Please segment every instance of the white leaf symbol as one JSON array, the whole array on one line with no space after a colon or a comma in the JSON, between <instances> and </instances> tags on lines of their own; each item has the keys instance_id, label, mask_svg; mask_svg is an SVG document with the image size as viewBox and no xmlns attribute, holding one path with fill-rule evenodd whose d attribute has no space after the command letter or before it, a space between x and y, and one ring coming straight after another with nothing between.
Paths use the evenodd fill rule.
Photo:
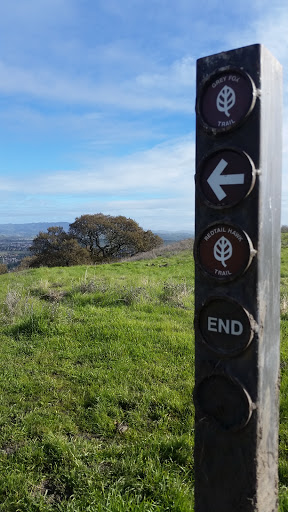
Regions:
<instances>
[{"instance_id":1,"label":"white leaf symbol","mask_svg":"<svg viewBox=\"0 0 288 512\"><path fill-rule=\"evenodd\" d=\"M236 96L234 90L230 87L226 85L225 85L218 94L216 102L217 109L221 112L224 112L227 117L231 117L230 116L229 110L235 105L236 100Z\"/></svg>"},{"instance_id":2,"label":"white leaf symbol","mask_svg":"<svg viewBox=\"0 0 288 512\"><path fill-rule=\"evenodd\" d=\"M214 248L214 256L216 260L221 262L224 267L228 266L224 263L232 256L233 250L232 245L229 240L223 236L215 243Z\"/></svg>"}]
</instances>

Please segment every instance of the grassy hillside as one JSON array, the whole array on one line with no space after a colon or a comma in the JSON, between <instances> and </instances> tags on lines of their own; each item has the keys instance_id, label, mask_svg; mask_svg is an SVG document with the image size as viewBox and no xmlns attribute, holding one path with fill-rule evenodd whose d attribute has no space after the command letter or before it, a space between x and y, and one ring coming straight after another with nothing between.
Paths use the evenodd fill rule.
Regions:
<instances>
[{"instance_id":1,"label":"grassy hillside","mask_svg":"<svg viewBox=\"0 0 288 512\"><path fill-rule=\"evenodd\" d=\"M166 511L193 512L193 406L192 401L194 356L193 322L193 293L194 267L191 251L184 250L175 254L165 251L156 258L95 267L45 268L0 276L1 328L1 364L0 467L0 510L7 512L61 511L162 512ZM288 511L288 465L287 461L288 439L288 331L288 249L284 249L281 279L282 315L280 466L280 488L281 510Z\"/></svg>"}]
</instances>

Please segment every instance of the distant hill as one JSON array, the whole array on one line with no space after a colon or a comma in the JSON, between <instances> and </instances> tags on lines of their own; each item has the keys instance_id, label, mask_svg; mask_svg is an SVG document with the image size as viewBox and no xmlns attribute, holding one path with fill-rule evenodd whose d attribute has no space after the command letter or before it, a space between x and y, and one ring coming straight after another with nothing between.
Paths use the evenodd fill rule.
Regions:
<instances>
[{"instance_id":1,"label":"distant hill","mask_svg":"<svg viewBox=\"0 0 288 512\"><path fill-rule=\"evenodd\" d=\"M194 235L192 231L191 232L185 231L155 231L155 234L159 235L163 240L165 245L184 240L191 238L194 238Z\"/></svg>"},{"instance_id":2,"label":"distant hill","mask_svg":"<svg viewBox=\"0 0 288 512\"><path fill-rule=\"evenodd\" d=\"M41 231L45 232L49 227L54 226L62 226L65 231L69 231L69 222L45 222L33 223L15 224L11 223L7 224L0 224L0 236L1 238L5 237L22 238L28 239L33 238ZM164 240L165 245L193 237L193 233L184 231L153 231L158 235Z\"/></svg>"},{"instance_id":3,"label":"distant hill","mask_svg":"<svg viewBox=\"0 0 288 512\"><path fill-rule=\"evenodd\" d=\"M46 231L48 227L55 226L62 226L65 230L69 230L69 222L40 222L38 223L12 224L13 223L7 224L0 224L0 237L4 237L34 238L40 231Z\"/></svg>"}]
</instances>

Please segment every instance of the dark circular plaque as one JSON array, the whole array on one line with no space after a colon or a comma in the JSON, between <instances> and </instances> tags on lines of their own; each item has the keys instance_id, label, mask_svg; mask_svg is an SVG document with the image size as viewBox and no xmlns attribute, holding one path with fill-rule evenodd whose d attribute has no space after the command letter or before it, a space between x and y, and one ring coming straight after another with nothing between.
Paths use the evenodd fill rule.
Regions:
<instances>
[{"instance_id":1,"label":"dark circular plaque","mask_svg":"<svg viewBox=\"0 0 288 512\"><path fill-rule=\"evenodd\" d=\"M203 379L198 385L195 390L195 401L204 416L206 416L214 421L224 430L236 431L246 426L250 419L253 409L252 401L248 393L242 385L235 379L225 374L214 374Z\"/></svg>"},{"instance_id":2,"label":"dark circular plaque","mask_svg":"<svg viewBox=\"0 0 288 512\"><path fill-rule=\"evenodd\" d=\"M256 99L256 88L250 76L241 70L225 68L219 70L208 79L202 88L197 105L197 110L204 127L213 131L222 132L236 128L249 114L253 109Z\"/></svg>"},{"instance_id":3,"label":"dark circular plaque","mask_svg":"<svg viewBox=\"0 0 288 512\"><path fill-rule=\"evenodd\" d=\"M250 192L254 186L256 173L254 164L250 157L245 152L234 149L224 148L209 155L201 162L197 174L201 190L209 206L216 207L229 207L233 206L246 197Z\"/></svg>"},{"instance_id":4,"label":"dark circular plaque","mask_svg":"<svg viewBox=\"0 0 288 512\"><path fill-rule=\"evenodd\" d=\"M246 233L236 226L224 223L220 223L211 225L204 230L197 240L195 246L195 257L196 261L204 272L219 281L228 281L240 276L246 271L250 264L255 253L250 239Z\"/></svg>"},{"instance_id":5,"label":"dark circular plaque","mask_svg":"<svg viewBox=\"0 0 288 512\"><path fill-rule=\"evenodd\" d=\"M232 357L237 355L247 348L253 337L253 331L251 323L252 318L244 308L237 302L228 298L218 297L208 300L201 310L199 316L199 327L203 340L208 347L220 356L228 357Z\"/></svg>"}]
</instances>

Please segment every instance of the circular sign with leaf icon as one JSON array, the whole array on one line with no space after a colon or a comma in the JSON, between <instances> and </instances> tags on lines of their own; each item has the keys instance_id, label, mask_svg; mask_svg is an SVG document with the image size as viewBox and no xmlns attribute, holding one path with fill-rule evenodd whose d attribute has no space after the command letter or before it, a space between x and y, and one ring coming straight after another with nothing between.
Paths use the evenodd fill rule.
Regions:
<instances>
[{"instance_id":1,"label":"circular sign with leaf icon","mask_svg":"<svg viewBox=\"0 0 288 512\"><path fill-rule=\"evenodd\" d=\"M250 76L241 70L237 70L229 68L222 68L212 75L209 78L203 85L197 103L197 112L204 127L208 130L218 133L224 132L236 128L247 117L254 107L257 95L255 86Z\"/></svg>"},{"instance_id":2,"label":"circular sign with leaf icon","mask_svg":"<svg viewBox=\"0 0 288 512\"><path fill-rule=\"evenodd\" d=\"M251 240L245 232L236 226L224 223L211 225L205 229L199 237L195 244L195 257L196 261L204 272L219 281L228 281L233 279L244 273L249 266L255 253Z\"/></svg>"}]
</instances>

